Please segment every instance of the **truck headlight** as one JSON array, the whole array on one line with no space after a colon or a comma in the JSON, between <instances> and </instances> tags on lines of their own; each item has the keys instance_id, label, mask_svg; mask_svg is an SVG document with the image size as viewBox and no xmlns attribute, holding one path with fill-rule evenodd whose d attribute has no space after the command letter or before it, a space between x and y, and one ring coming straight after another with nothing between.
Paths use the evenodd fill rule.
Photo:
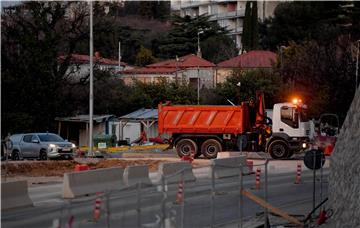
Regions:
<instances>
[{"instance_id":1,"label":"truck headlight","mask_svg":"<svg viewBox=\"0 0 360 228\"><path fill-rule=\"evenodd\" d=\"M72 148L76 148L76 146L73 142L71 145L72 145Z\"/></svg>"},{"instance_id":2,"label":"truck headlight","mask_svg":"<svg viewBox=\"0 0 360 228\"><path fill-rule=\"evenodd\" d=\"M304 150L307 146L307 144L306 143L302 143L302 147Z\"/></svg>"}]
</instances>

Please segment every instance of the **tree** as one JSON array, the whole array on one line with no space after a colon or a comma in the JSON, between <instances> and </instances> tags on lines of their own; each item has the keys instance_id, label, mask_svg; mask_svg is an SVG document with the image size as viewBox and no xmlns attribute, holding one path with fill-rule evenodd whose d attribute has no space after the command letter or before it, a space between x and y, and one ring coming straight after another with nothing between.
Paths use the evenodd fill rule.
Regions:
<instances>
[{"instance_id":1,"label":"tree","mask_svg":"<svg viewBox=\"0 0 360 228\"><path fill-rule=\"evenodd\" d=\"M255 1L246 1L245 15L242 39L243 50L250 51L250 50L254 50L258 48L259 37L258 32L258 19L257 6L257 2Z\"/></svg>"},{"instance_id":2,"label":"tree","mask_svg":"<svg viewBox=\"0 0 360 228\"><path fill-rule=\"evenodd\" d=\"M141 46L139 51L136 57L136 65L140 66L144 66L150 64L154 62L154 58L152 54L151 50L148 49Z\"/></svg>"},{"instance_id":3,"label":"tree","mask_svg":"<svg viewBox=\"0 0 360 228\"><path fill-rule=\"evenodd\" d=\"M318 117L323 113L334 113L338 114L341 120L344 120L349 106L352 100L354 93L354 82L355 62L351 59L350 42L348 39L340 39L325 45L313 40L299 44L293 43L284 51L283 68L278 72L283 76L284 82L288 85L281 92L280 97L289 98L294 95L300 95L309 107L309 115L312 117Z\"/></svg>"},{"instance_id":4,"label":"tree","mask_svg":"<svg viewBox=\"0 0 360 228\"><path fill-rule=\"evenodd\" d=\"M189 16L181 17L173 14L172 21L172 26L169 34L161 38L159 48L159 53L158 57L163 58L172 58L176 56L181 56L186 55L192 53L196 53L197 49L197 42L198 32L203 31L199 35L201 47L204 51L203 45L209 46L212 45L212 50L216 50L213 52L208 51L204 53L203 57L210 60L212 59L213 55L219 54L219 46L224 45L228 45L227 48L232 50L236 50L234 44L230 42L230 38L227 36L228 32L225 28L221 28L215 21L209 21L209 16L203 15L193 18ZM209 43L216 40L217 41L226 41L224 42ZM211 39L209 38L214 37Z\"/></svg>"},{"instance_id":5,"label":"tree","mask_svg":"<svg viewBox=\"0 0 360 228\"><path fill-rule=\"evenodd\" d=\"M217 104L228 104L227 99L231 100L236 103L249 100L251 98L255 98L256 91L263 91L266 99L265 100L267 107L271 107L278 99L278 92L282 89L283 85L280 75L270 70L258 69L260 70L254 70L244 71L234 70L233 75L227 78L223 84L219 84L215 91L215 93L220 97L216 99L219 103ZM241 81L241 87L236 86Z\"/></svg>"},{"instance_id":6,"label":"tree","mask_svg":"<svg viewBox=\"0 0 360 228\"><path fill-rule=\"evenodd\" d=\"M3 134L19 132L54 130L54 117L69 114L72 110L67 101L62 95L64 86L67 82L66 71L69 65L70 55L81 40L88 37L88 28L85 24L88 16L84 3L58 2L28 2L5 9L2 15L2 50L6 50L1 52L2 62L2 99L3 103L2 130ZM67 16L70 4L77 13L71 16ZM63 62L58 63L58 57L61 54L68 56Z\"/></svg>"},{"instance_id":7,"label":"tree","mask_svg":"<svg viewBox=\"0 0 360 228\"><path fill-rule=\"evenodd\" d=\"M293 41L297 42L314 39L323 42L330 42L342 33L347 32L347 25L351 22L350 13L346 11L346 7L343 7L343 2L322 2L316 1L312 2L308 1L304 2L298 1L293 2L281 2L275 9L273 17L266 20L260 25L261 39L261 46L265 49L275 50L282 45L287 46L289 41Z\"/></svg>"}]
</instances>

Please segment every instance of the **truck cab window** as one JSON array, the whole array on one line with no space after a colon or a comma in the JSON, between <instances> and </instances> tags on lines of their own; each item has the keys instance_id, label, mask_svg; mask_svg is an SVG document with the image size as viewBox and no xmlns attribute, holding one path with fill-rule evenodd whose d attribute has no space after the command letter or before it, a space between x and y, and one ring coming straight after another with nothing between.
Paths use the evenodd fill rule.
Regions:
<instances>
[{"instance_id":1,"label":"truck cab window","mask_svg":"<svg viewBox=\"0 0 360 228\"><path fill-rule=\"evenodd\" d=\"M281 108L281 121L286 124L293 128L297 128L299 127L298 122L299 117L299 113L297 109L298 108L292 107L284 106L282 107Z\"/></svg>"}]
</instances>

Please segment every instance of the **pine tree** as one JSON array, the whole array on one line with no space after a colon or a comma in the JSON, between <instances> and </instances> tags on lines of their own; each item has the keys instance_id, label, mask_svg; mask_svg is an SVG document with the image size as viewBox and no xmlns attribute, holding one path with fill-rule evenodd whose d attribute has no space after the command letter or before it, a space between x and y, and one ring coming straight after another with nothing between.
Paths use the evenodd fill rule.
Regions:
<instances>
[{"instance_id":1,"label":"pine tree","mask_svg":"<svg viewBox=\"0 0 360 228\"><path fill-rule=\"evenodd\" d=\"M251 34L251 3L252 2L248 1L246 3L245 13L245 17L243 23L242 43L242 50L249 50L250 46Z\"/></svg>"},{"instance_id":2,"label":"pine tree","mask_svg":"<svg viewBox=\"0 0 360 228\"><path fill-rule=\"evenodd\" d=\"M251 14L251 29L252 27L251 34L251 50L256 50L258 47L259 39L259 35L258 14L257 1L253 1L252 9Z\"/></svg>"},{"instance_id":3,"label":"pine tree","mask_svg":"<svg viewBox=\"0 0 360 228\"><path fill-rule=\"evenodd\" d=\"M258 23L257 2L255 1L247 1L246 6L245 12L244 27L242 37L242 42L243 50L248 51L252 50L257 49L258 45L259 38L258 31L259 28Z\"/></svg>"}]
</instances>

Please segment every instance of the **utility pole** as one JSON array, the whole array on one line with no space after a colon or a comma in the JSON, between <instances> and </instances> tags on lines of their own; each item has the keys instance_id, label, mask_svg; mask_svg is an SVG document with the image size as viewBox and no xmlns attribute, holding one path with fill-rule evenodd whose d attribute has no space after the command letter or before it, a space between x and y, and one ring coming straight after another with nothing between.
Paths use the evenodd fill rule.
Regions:
<instances>
[{"instance_id":1,"label":"utility pole","mask_svg":"<svg viewBox=\"0 0 360 228\"><path fill-rule=\"evenodd\" d=\"M119 49L118 53L119 51L118 55L119 55L118 59L118 63L119 71L121 70L121 57L122 59L121 52L121 43L119 40Z\"/></svg>"},{"instance_id":2,"label":"utility pole","mask_svg":"<svg viewBox=\"0 0 360 228\"><path fill-rule=\"evenodd\" d=\"M202 30L198 30L197 37L197 55L200 59L202 57L200 45L200 34L204 33L204 31Z\"/></svg>"},{"instance_id":3,"label":"utility pole","mask_svg":"<svg viewBox=\"0 0 360 228\"><path fill-rule=\"evenodd\" d=\"M179 59L177 55L176 56L176 62L175 63L176 67L175 78L175 82L177 86L178 83L178 65Z\"/></svg>"},{"instance_id":4,"label":"utility pole","mask_svg":"<svg viewBox=\"0 0 360 228\"><path fill-rule=\"evenodd\" d=\"M359 48L360 40L357 40L357 49L356 64L356 76L355 91L355 95L358 87L358 76L359 60Z\"/></svg>"},{"instance_id":5,"label":"utility pole","mask_svg":"<svg viewBox=\"0 0 360 228\"><path fill-rule=\"evenodd\" d=\"M200 80L199 69L199 65L197 68L197 80L198 78L197 83L197 103L199 106L200 102Z\"/></svg>"},{"instance_id":6,"label":"utility pole","mask_svg":"<svg viewBox=\"0 0 360 228\"><path fill-rule=\"evenodd\" d=\"M94 100L93 93L93 55L94 57L93 48L93 10L92 1L89 2L90 14L90 41L89 45L90 47L90 82L89 105L89 136L88 151L88 155L94 157L93 148L93 98Z\"/></svg>"}]
</instances>

